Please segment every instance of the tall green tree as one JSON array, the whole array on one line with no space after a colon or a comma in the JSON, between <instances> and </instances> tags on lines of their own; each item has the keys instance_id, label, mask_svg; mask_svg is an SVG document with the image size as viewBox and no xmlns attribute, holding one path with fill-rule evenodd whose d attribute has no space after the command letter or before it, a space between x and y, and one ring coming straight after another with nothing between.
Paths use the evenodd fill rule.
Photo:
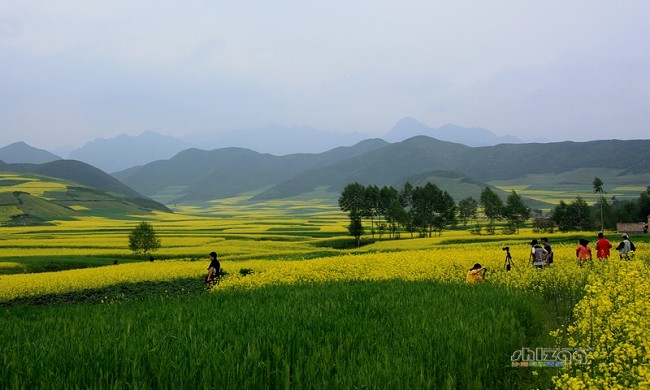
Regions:
<instances>
[{"instance_id":1,"label":"tall green tree","mask_svg":"<svg viewBox=\"0 0 650 390\"><path fill-rule=\"evenodd\" d=\"M593 225L589 206L583 198L578 195L572 203L567 204L562 200L554 209L552 215L553 220L561 231L582 230L591 230Z\"/></svg>"},{"instance_id":2,"label":"tall green tree","mask_svg":"<svg viewBox=\"0 0 650 390\"><path fill-rule=\"evenodd\" d=\"M480 198L480 203L482 206L484 214L488 220L488 225L487 230L489 234L494 234L495 230L495 221L503 219L504 204L497 194L488 187L485 187L481 193Z\"/></svg>"},{"instance_id":3,"label":"tall green tree","mask_svg":"<svg viewBox=\"0 0 650 390\"><path fill-rule=\"evenodd\" d=\"M434 206L434 229L440 236L443 230L447 228L450 225L454 225L457 223L456 214L457 207L453 198L446 190L439 190L437 194L438 195Z\"/></svg>"},{"instance_id":4,"label":"tall green tree","mask_svg":"<svg viewBox=\"0 0 650 390\"><path fill-rule=\"evenodd\" d=\"M564 232L572 229L571 223L569 219L568 212L568 205L564 200L560 200L559 204L555 207L552 213L552 217L551 218L557 226L559 230Z\"/></svg>"},{"instance_id":5,"label":"tall green tree","mask_svg":"<svg viewBox=\"0 0 650 390\"><path fill-rule=\"evenodd\" d=\"M517 194L516 191L512 190L511 194L508 195L504 209L504 215L508 223L508 228L509 232L514 233L514 232L519 233L520 225L528 219L532 210L525 205L520 195Z\"/></svg>"},{"instance_id":6,"label":"tall green tree","mask_svg":"<svg viewBox=\"0 0 650 390\"><path fill-rule=\"evenodd\" d=\"M363 216L370 219L371 225L371 232L373 239L376 232L375 223L375 219L379 217L380 201L380 190L377 186L373 185L368 185L365 190L365 194L364 209Z\"/></svg>"},{"instance_id":7,"label":"tall green tree","mask_svg":"<svg viewBox=\"0 0 650 390\"><path fill-rule=\"evenodd\" d=\"M639 210L639 221L647 221L647 219L650 214L650 186L648 186L645 192L642 192L638 200Z\"/></svg>"},{"instance_id":8,"label":"tall green tree","mask_svg":"<svg viewBox=\"0 0 650 390\"><path fill-rule=\"evenodd\" d=\"M388 227L390 236L393 237L398 225L403 218L403 210L401 207L399 200L399 192L391 186L383 186L380 191L380 196L379 209L382 217ZM383 225L380 225L380 234L384 232Z\"/></svg>"},{"instance_id":9,"label":"tall green tree","mask_svg":"<svg viewBox=\"0 0 650 390\"><path fill-rule=\"evenodd\" d=\"M390 224L394 221L389 221L389 210L394 202L398 203L398 191L391 186L383 186L379 191L379 198L377 210L378 218L378 227L380 238L381 238L387 227L391 230Z\"/></svg>"},{"instance_id":10,"label":"tall green tree","mask_svg":"<svg viewBox=\"0 0 650 390\"><path fill-rule=\"evenodd\" d=\"M473 197L470 196L459 201L458 206L458 218L465 227L469 221L477 219L478 203Z\"/></svg>"},{"instance_id":11,"label":"tall green tree","mask_svg":"<svg viewBox=\"0 0 650 390\"><path fill-rule=\"evenodd\" d=\"M433 203L432 201L433 195L430 191L433 189L430 187L424 187L416 186L413 191L413 221L420 233L420 237L425 237L428 233L430 236L430 232L429 228L433 225Z\"/></svg>"},{"instance_id":12,"label":"tall green tree","mask_svg":"<svg viewBox=\"0 0 650 390\"><path fill-rule=\"evenodd\" d=\"M632 223L640 221L644 221L646 219L639 219L640 212L640 208L636 201L628 200L626 201L615 203L614 216L616 222L627 223Z\"/></svg>"},{"instance_id":13,"label":"tall green tree","mask_svg":"<svg viewBox=\"0 0 650 390\"><path fill-rule=\"evenodd\" d=\"M348 226L348 230L353 237L355 238L357 246L360 246L360 239L364 232L362 221L362 218L367 209L366 204L366 190L364 186L356 182L347 185L344 189L339 197L338 203L341 210L348 213L350 223Z\"/></svg>"},{"instance_id":14,"label":"tall green tree","mask_svg":"<svg viewBox=\"0 0 650 390\"><path fill-rule=\"evenodd\" d=\"M433 231L437 231L439 235L448 225L455 223L456 206L454 200L446 191L442 191L439 187L429 182L423 187L416 187L413 191L413 205L415 226L418 226L422 236L431 236Z\"/></svg>"},{"instance_id":15,"label":"tall green tree","mask_svg":"<svg viewBox=\"0 0 650 390\"><path fill-rule=\"evenodd\" d=\"M161 245L161 241L157 238L156 233L152 225L146 222L142 222L132 230L129 236L129 249L138 254L143 254L146 258L152 252L157 250Z\"/></svg>"},{"instance_id":16,"label":"tall green tree","mask_svg":"<svg viewBox=\"0 0 650 390\"><path fill-rule=\"evenodd\" d=\"M411 238L413 237L413 233L417 230L414 220L414 214L413 193L414 189L412 185L408 182L406 182L402 190L399 194L399 198L401 206L404 210L404 218L403 225L407 231L411 234Z\"/></svg>"},{"instance_id":17,"label":"tall green tree","mask_svg":"<svg viewBox=\"0 0 650 390\"><path fill-rule=\"evenodd\" d=\"M604 195L605 192L603 188L604 183L603 182L600 178L596 177L594 177L594 179L592 183L593 187L593 192L599 194L600 198L599 200L600 206L600 216L601 228L601 232L604 231L604 226L603 209L605 200Z\"/></svg>"},{"instance_id":18,"label":"tall green tree","mask_svg":"<svg viewBox=\"0 0 650 390\"><path fill-rule=\"evenodd\" d=\"M568 213L572 216L574 229L572 230L589 230L593 229L593 222L590 211L589 206L583 198L577 195L575 201L569 205Z\"/></svg>"}]
</instances>

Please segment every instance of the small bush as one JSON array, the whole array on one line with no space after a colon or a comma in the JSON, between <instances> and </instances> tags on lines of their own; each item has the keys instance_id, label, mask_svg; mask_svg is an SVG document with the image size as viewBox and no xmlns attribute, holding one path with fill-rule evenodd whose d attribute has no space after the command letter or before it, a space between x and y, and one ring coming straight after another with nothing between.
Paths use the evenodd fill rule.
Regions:
<instances>
[{"instance_id":1,"label":"small bush","mask_svg":"<svg viewBox=\"0 0 650 390\"><path fill-rule=\"evenodd\" d=\"M241 268L239 271L240 275L245 276L251 274L255 273L254 272L252 269L248 268Z\"/></svg>"}]
</instances>

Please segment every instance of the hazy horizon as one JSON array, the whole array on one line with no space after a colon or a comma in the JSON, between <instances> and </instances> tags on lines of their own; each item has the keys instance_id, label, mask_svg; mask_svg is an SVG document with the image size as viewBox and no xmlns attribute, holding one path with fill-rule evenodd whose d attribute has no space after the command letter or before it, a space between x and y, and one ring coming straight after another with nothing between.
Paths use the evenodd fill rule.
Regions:
<instances>
[{"instance_id":1,"label":"hazy horizon","mask_svg":"<svg viewBox=\"0 0 650 390\"><path fill-rule=\"evenodd\" d=\"M523 139L545 139L549 141L612 139L648 139L650 116L650 2L634 0L618 2L563 1L529 2L491 1L386 2L379 1L307 3L284 1L265 3L246 1L232 3L192 2L188 3L115 1L98 3L67 0L56 2L0 2L0 147L20 140L40 149L53 150L69 145L77 148L97 138L113 138L121 134L136 136L148 131L180 138L195 133L221 134L238 129L253 129L275 124L286 127L308 126L318 130L341 133L358 132L370 138L383 136L403 117L412 117L434 129L449 123L464 127L484 127L499 136L511 135Z\"/></svg>"}]
</instances>

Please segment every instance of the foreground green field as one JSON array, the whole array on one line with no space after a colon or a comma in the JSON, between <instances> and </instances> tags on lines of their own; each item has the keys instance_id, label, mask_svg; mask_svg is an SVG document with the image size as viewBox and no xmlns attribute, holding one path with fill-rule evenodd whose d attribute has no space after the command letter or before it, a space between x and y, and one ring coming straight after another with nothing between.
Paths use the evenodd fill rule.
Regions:
<instances>
[{"instance_id":1,"label":"foreground green field","mask_svg":"<svg viewBox=\"0 0 650 390\"><path fill-rule=\"evenodd\" d=\"M650 287L647 280L650 246L641 236L633 238L637 244L637 258L629 263L614 259L580 268L574 260L577 237L595 237L595 232L548 235L556 253L555 266L539 272L526 264L532 232L525 230L517 236L472 236L464 231L449 231L438 237L422 239L369 240L360 248L351 248L345 229L346 220L337 209L312 202L242 206L235 199L231 203L179 209L177 215L163 214L119 220L99 217L57 222L56 226L4 228L0 246L0 329L0 359L5 369L0 372L0 388L59 387L302 388L503 388L642 387L650 384L649 345L645 337L650 331ZM128 252L128 233L139 220L150 220L163 242L152 263ZM201 280L207 265L207 252L218 251L226 274L218 286L207 292ZM588 361L514 359L537 347L559 352L588 352ZM487 281L480 285L466 285L464 275L475 261L489 266ZM510 273L503 269L503 246L509 245L516 264ZM32 273L50 268L61 271Z\"/></svg>"},{"instance_id":2,"label":"foreground green field","mask_svg":"<svg viewBox=\"0 0 650 390\"><path fill-rule=\"evenodd\" d=\"M510 368L510 356L513 351L531 343L530 329L540 322L541 298L531 299L525 294L490 285L469 289L465 286L420 282L388 281L384 282L336 282L312 285L275 285L248 291L233 290L198 296L170 298L150 298L121 304L9 309L0 321L4 334L13 336L2 341L4 361L15 369L3 370L0 380L4 387L54 387L217 388L277 388L294 387L339 388L369 387L382 388L477 388L517 388L532 373ZM56 343L52 342L52 334L58 335Z\"/></svg>"}]
</instances>

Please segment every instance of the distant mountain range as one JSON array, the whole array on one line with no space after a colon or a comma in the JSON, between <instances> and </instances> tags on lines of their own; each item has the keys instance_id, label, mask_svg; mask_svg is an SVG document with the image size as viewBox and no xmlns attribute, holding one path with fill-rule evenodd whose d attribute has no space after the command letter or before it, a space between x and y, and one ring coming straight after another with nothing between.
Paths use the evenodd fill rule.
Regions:
<instances>
[{"instance_id":1,"label":"distant mountain range","mask_svg":"<svg viewBox=\"0 0 650 390\"><path fill-rule=\"evenodd\" d=\"M351 146L369 137L357 132L340 133L319 130L308 126L288 127L277 125L269 125L259 128L235 130L216 136L209 134L193 134L183 137L184 140L206 150L229 147L237 147L249 149L262 153L268 153L279 156L297 153L321 153L342 146Z\"/></svg>"},{"instance_id":2,"label":"distant mountain range","mask_svg":"<svg viewBox=\"0 0 650 390\"><path fill-rule=\"evenodd\" d=\"M318 130L308 126L288 127L277 125L269 125L258 128L236 130L217 135L210 133L189 134L181 138L162 135L151 131L145 132L138 136L131 136L123 134L113 138L99 138L87 143L81 147L64 153L63 158L83 161L109 173L115 172L156 161L168 159L182 151L193 147L208 150L236 147L250 149L260 153L268 153L278 156L299 153L322 153L341 146L351 146L368 138L368 136L357 132L345 133ZM481 128L467 128L450 124L437 128L432 128L412 118L403 118L381 138L389 142L399 142L417 135L424 135L441 140L459 143L469 146L489 146L501 143L522 143L523 141L513 136L497 136L489 130ZM0 151L0 161L21 163L40 163L62 158L46 151L39 151L44 155L38 156L25 153L25 143L18 143L8 146L9 150L4 154Z\"/></svg>"},{"instance_id":3,"label":"distant mountain range","mask_svg":"<svg viewBox=\"0 0 650 390\"><path fill-rule=\"evenodd\" d=\"M525 141L513 136L505 136L499 137L489 130L482 128L467 128L451 124L447 124L438 128L432 128L418 121L414 118L406 117L397 122L395 126L383 137L386 141L393 142L398 142L420 135L428 136L439 140L459 143L468 146L491 146L503 143L524 143Z\"/></svg>"},{"instance_id":4,"label":"distant mountain range","mask_svg":"<svg viewBox=\"0 0 650 390\"><path fill-rule=\"evenodd\" d=\"M618 140L537 144L503 144L485 147L470 147L457 143L442 141L426 136L416 136L401 142L391 143L378 139L364 141L350 147L343 147L319 154L294 154L283 156L274 156L240 148L226 148L209 151L188 149L168 160L155 162L115 173L116 178L140 192L156 199L166 196L167 201L201 201L253 193L253 200L264 200L303 196L320 188L336 195L349 183L356 182L369 185L401 187L405 182L425 178L452 178L460 183L472 183L472 191L448 190L457 200L469 194L474 197L488 181L513 179L532 174L557 174L578 169L593 168L616 170L617 175L636 175L650 173L650 140L622 141Z\"/></svg>"},{"instance_id":5,"label":"distant mountain range","mask_svg":"<svg viewBox=\"0 0 650 390\"><path fill-rule=\"evenodd\" d=\"M168 158L179 152L192 146L191 144L173 137L161 135L154 132L148 131L136 137L123 134L111 139L100 138L86 144L81 148L73 150L69 155L69 159L80 160L97 167L109 173L148 163L154 161Z\"/></svg>"},{"instance_id":6,"label":"distant mountain range","mask_svg":"<svg viewBox=\"0 0 650 390\"><path fill-rule=\"evenodd\" d=\"M562 185L568 184L579 193L590 193L593 176L581 178L578 172L598 172L598 176L607 183L617 183L618 187L647 186L650 182L650 140L503 144L493 146L471 147L458 143L443 141L426 136L415 136L400 142L390 143L382 139L368 139L351 146L339 147L320 153L299 153L280 156L232 147L209 150L193 148L186 149L169 158L115 172L112 176L84 162L73 160L56 160L41 164L7 164L0 161L0 172L25 172L69 181L109 194L119 194L129 202L145 209L169 211L163 204L203 201L245 195L253 201L319 196L324 195L335 199L346 184L354 182L369 185L401 187L407 181L414 185L423 185L430 181L448 191L457 201L468 196L478 199L482 190L491 182L513 180L540 189L552 189L555 178L563 178ZM526 200L529 205L539 207L540 201ZM35 153L28 145L24 155ZM543 183L531 182L530 175L539 175L534 179Z\"/></svg>"}]
</instances>

